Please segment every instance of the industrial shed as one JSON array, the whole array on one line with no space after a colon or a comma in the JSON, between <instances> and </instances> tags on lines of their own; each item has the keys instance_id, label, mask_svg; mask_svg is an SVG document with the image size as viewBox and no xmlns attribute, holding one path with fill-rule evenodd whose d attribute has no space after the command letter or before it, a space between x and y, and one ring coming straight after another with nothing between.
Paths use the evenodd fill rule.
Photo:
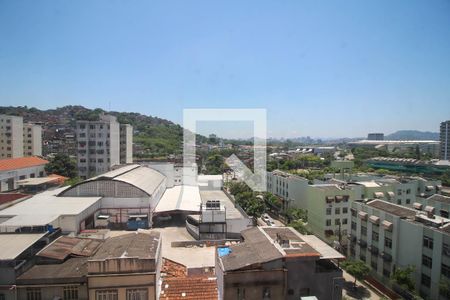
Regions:
<instances>
[{"instance_id":1,"label":"industrial shed","mask_svg":"<svg viewBox=\"0 0 450 300\"><path fill-rule=\"evenodd\" d=\"M166 186L166 177L156 170L138 165L129 165L106 173L96 177L91 178L73 186L70 188L62 192L59 196L68 196L75 197L94 196L124 198L131 198L154 197L163 193Z\"/></svg>"},{"instance_id":2,"label":"industrial shed","mask_svg":"<svg viewBox=\"0 0 450 300\"><path fill-rule=\"evenodd\" d=\"M150 227L153 212L158 204L166 188L167 179L164 175L153 169L135 164L136 165L128 165L93 178L86 180L67 189L59 194L60 197L88 197L95 196L102 197L101 202L101 208L96 216L95 227L121 228L126 227L129 229L133 229Z\"/></svg>"}]
</instances>

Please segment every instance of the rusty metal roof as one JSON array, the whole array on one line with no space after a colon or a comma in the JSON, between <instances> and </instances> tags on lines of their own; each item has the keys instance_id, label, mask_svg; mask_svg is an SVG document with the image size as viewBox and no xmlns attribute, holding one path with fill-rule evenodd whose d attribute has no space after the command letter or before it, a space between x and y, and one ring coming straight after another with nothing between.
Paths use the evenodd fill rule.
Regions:
<instances>
[{"instance_id":1,"label":"rusty metal roof","mask_svg":"<svg viewBox=\"0 0 450 300\"><path fill-rule=\"evenodd\" d=\"M93 239L81 238L62 236L46 247L39 252L37 256L49 258L59 260L65 260L68 256L83 257L88 257L93 255L97 250L102 243L102 241Z\"/></svg>"}]
</instances>

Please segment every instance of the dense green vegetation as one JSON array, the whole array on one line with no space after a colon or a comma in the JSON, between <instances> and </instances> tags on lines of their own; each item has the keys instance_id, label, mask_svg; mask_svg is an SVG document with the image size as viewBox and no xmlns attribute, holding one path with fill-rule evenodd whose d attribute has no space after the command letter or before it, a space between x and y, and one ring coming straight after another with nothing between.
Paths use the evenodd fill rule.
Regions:
<instances>
[{"instance_id":1,"label":"dense green vegetation","mask_svg":"<svg viewBox=\"0 0 450 300\"><path fill-rule=\"evenodd\" d=\"M50 158L49 163L45 166L45 170L47 174L56 174L67 177L71 179L76 178L77 176L77 170L76 161L68 156L64 154L57 154L52 158Z\"/></svg>"},{"instance_id":2,"label":"dense green vegetation","mask_svg":"<svg viewBox=\"0 0 450 300\"><path fill-rule=\"evenodd\" d=\"M399 285L406 290L410 291L414 291L415 287L414 282L412 278L412 275L415 269L414 266L407 266L409 267L401 268L396 268L394 272L392 273L391 278L392 281Z\"/></svg>"},{"instance_id":3,"label":"dense green vegetation","mask_svg":"<svg viewBox=\"0 0 450 300\"><path fill-rule=\"evenodd\" d=\"M263 199L259 198L257 193L253 192L245 183L241 182L231 182L229 185L229 190L231 194L235 197L236 204L242 207L243 210L250 216L257 218L261 216L266 210L266 206Z\"/></svg>"}]
</instances>

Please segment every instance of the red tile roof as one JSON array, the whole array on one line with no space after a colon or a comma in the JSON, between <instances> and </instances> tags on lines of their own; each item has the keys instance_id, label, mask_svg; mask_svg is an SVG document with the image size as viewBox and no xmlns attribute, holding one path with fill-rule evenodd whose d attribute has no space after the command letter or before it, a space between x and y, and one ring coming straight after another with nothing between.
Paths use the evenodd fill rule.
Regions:
<instances>
[{"instance_id":1,"label":"red tile roof","mask_svg":"<svg viewBox=\"0 0 450 300\"><path fill-rule=\"evenodd\" d=\"M199 276L192 276L190 277L178 277L164 278L162 283L160 297L161 300L207 300L218 299L217 283L215 277Z\"/></svg>"},{"instance_id":2,"label":"red tile roof","mask_svg":"<svg viewBox=\"0 0 450 300\"><path fill-rule=\"evenodd\" d=\"M163 257L163 264L161 272L162 282L160 297L160 300L214 300L218 299L217 279L209 274L195 275L191 276L187 275L187 270L186 266Z\"/></svg>"},{"instance_id":3,"label":"red tile roof","mask_svg":"<svg viewBox=\"0 0 450 300\"><path fill-rule=\"evenodd\" d=\"M6 171L25 168L43 165L47 164L48 162L47 160L34 156L29 157L14 158L8 159L1 159L0 162L0 171Z\"/></svg>"},{"instance_id":4,"label":"red tile roof","mask_svg":"<svg viewBox=\"0 0 450 300\"><path fill-rule=\"evenodd\" d=\"M0 196L0 205L17 200L21 198L29 197L31 196L27 194L17 193L1 193Z\"/></svg>"}]
</instances>

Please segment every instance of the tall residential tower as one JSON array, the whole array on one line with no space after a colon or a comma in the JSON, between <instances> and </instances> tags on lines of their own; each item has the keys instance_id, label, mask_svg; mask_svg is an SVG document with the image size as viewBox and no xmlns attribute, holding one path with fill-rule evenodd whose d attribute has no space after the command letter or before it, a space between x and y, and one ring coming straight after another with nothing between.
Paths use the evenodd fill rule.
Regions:
<instances>
[{"instance_id":1,"label":"tall residential tower","mask_svg":"<svg viewBox=\"0 0 450 300\"><path fill-rule=\"evenodd\" d=\"M15 158L26 156L42 156L42 129L40 125L23 123L23 118L19 116L0 115L0 159Z\"/></svg>"},{"instance_id":2,"label":"tall residential tower","mask_svg":"<svg viewBox=\"0 0 450 300\"><path fill-rule=\"evenodd\" d=\"M77 121L77 126L76 130L77 136L77 160L79 176L83 178L88 178L111 170L112 166L121 164L121 132L120 125L114 116L106 115L101 115L99 121L87 121L83 120ZM131 143L131 138L124 138L125 143L122 149L133 149L126 144ZM124 131L132 134L132 127L128 125L131 129ZM132 157L132 153L127 153L125 157Z\"/></svg>"},{"instance_id":3,"label":"tall residential tower","mask_svg":"<svg viewBox=\"0 0 450 300\"><path fill-rule=\"evenodd\" d=\"M441 123L440 128L440 159L443 160L450 160L450 120Z\"/></svg>"}]
</instances>

